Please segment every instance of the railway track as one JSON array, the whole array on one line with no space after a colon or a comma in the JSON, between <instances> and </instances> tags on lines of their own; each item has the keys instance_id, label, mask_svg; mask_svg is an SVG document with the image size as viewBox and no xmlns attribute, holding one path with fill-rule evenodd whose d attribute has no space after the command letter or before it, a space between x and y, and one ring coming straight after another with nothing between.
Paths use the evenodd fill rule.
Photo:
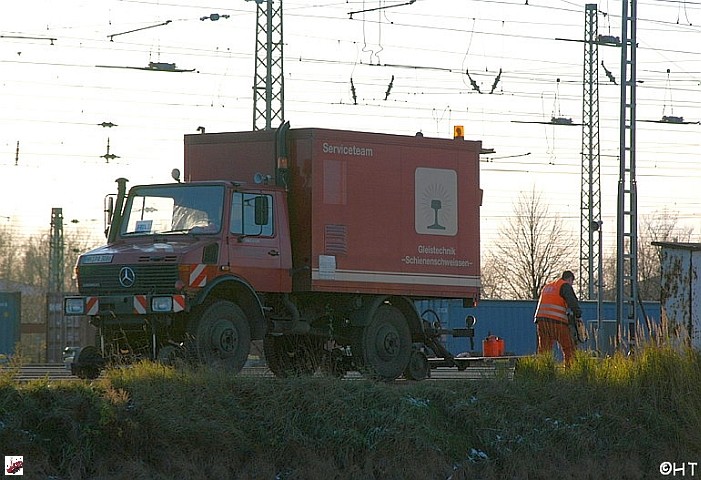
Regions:
<instances>
[{"instance_id":1,"label":"railway track","mask_svg":"<svg viewBox=\"0 0 701 480\"><path fill-rule=\"evenodd\" d=\"M16 380L21 381L25 381L45 379L54 381L57 380L79 380L78 377L73 376L67 368L62 364L27 364L19 367L11 366L0 366L0 375L5 374L13 375Z\"/></svg>"},{"instance_id":2,"label":"railway track","mask_svg":"<svg viewBox=\"0 0 701 480\"><path fill-rule=\"evenodd\" d=\"M454 380L478 380L494 378L513 378L515 368L513 362L500 364L496 361L489 364L472 365L460 370L453 367L440 367L431 369L431 376L427 381ZM23 382L35 380L62 381L82 381L74 375L62 364L53 364L30 364L14 367L0 366L0 374L10 374L14 375L15 380ZM246 366L240 374L246 376L275 378L266 366ZM344 378L350 380L363 378L358 372L349 372Z\"/></svg>"}]
</instances>

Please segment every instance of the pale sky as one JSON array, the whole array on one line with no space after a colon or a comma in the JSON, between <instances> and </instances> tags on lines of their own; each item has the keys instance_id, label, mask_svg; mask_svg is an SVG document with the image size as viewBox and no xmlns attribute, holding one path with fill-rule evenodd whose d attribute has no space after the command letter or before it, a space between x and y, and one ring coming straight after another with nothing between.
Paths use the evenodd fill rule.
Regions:
<instances>
[{"instance_id":1,"label":"pale sky","mask_svg":"<svg viewBox=\"0 0 701 480\"><path fill-rule=\"evenodd\" d=\"M555 39L583 39L585 2L565 0L492 1L446 0L389 1L284 0L285 113L293 128L318 127L451 137L454 125L464 125L467 139L478 140L497 153L484 157L481 170L483 250L497 238L498 226L507 220L520 191L542 190L552 212L571 224L575 241L579 235L582 127L535 124L557 116L582 122L583 44ZM256 6L252 1L146 0L29 0L4 7L0 22L0 223L25 231L49 228L51 207L62 207L68 230L70 220L102 230L102 197L115 191L115 178L126 177L133 184L170 181L171 168L182 168L183 135L204 126L207 132L251 130L252 126L255 23ZM701 8L698 2L638 0L638 120L659 120L665 114L695 122L701 120ZM665 209L675 213L701 237L699 178L701 174L701 125L673 125L639 121L637 151L638 211L641 216ZM610 83L602 66L600 73L601 182L605 243L614 245L619 137L618 122L620 86ZM620 37L620 1L599 3L599 33ZM615 47L599 47L599 60L620 83L620 51ZM149 62L165 62L193 72L173 73L109 67L146 67ZM114 160L104 160L108 137ZM215 13L229 18L199 20ZM483 94L474 91L470 80L476 82ZM118 125L111 128L99 126L105 121ZM357 95L354 105L351 78Z\"/></svg>"}]
</instances>

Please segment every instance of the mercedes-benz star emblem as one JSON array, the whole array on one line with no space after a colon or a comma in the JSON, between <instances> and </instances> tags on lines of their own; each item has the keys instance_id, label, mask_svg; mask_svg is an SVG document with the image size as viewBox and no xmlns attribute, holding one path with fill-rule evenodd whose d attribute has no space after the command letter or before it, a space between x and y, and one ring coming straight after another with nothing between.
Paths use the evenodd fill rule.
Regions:
<instances>
[{"instance_id":1,"label":"mercedes-benz star emblem","mask_svg":"<svg viewBox=\"0 0 701 480\"><path fill-rule=\"evenodd\" d=\"M134 285L136 278L135 273L132 268L128 267L122 267L119 273L119 281L122 286L126 288L132 287Z\"/></svg>"}]
</instances>

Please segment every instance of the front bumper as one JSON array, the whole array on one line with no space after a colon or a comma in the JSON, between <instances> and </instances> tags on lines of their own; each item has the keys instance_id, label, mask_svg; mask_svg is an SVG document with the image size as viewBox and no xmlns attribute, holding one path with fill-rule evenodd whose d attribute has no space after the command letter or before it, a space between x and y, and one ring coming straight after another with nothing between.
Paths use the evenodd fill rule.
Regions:
<instances>
[{"instance_id":1,"label":"front bumper","mask_svg":"<svg viewBox=\"0 0 701 480\"><path fill-rule=\"evenodd\" d=\"M184 311L187 307L185 295L179 294L163 295L124 295L102 296L70 296L64 298L64 315L73 316L126 315L140 315L176 313Z\"/></svg>"}]
</instances>

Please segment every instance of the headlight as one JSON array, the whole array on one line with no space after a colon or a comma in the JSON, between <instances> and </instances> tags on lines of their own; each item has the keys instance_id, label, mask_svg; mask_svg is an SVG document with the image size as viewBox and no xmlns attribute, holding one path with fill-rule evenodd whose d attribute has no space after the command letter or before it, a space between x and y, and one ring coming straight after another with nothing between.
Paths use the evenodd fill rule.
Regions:
<instances>
[{"instance_id":1,"label":"headlight","mask_svg":"<svg viewBox=\"0 0 701 480\"><path fill-rule=\"evenodd\" d=\"M65 314L70 315L83 315L85 310L83 298L65 298L64 310Z\"/></svg>"},{"instance_id":2,"label":"headlight","mask_svg":"<svg viewBox=\"0 0 701 480\"><path fill-rule=\"evenodd\" d=\"M153 312L171 312L173 307L173 302L172 297L153 297L151 301L151 308Z\"/></svg>"}]
</instances>

